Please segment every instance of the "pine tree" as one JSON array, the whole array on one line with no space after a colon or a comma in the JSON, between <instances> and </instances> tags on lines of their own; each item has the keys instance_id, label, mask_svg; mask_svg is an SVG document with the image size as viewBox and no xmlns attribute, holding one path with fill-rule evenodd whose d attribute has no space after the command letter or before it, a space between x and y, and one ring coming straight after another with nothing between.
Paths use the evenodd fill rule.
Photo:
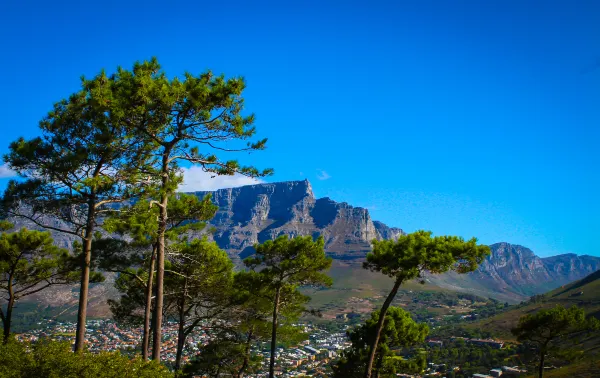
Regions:
<instances>
[{"instance_id":1,"label":"pine tree","mask_svg":"<svg viewBox=\"0 0 600 378\"><path fill-rule=\"evenodd\" d=\"M277 344L278 319L283 297L300 299L305 296L296 295L298 287L308 285L321 285L328 286L332 283L331 278L322 272L330 268L332 259L326 257L324 250L324 240L322 236L315 241L311 236L299 236L291 239L283 235L275 239L255 246L256 251L255 255L244 260L245 265L254 270L260 269L257 274L263 286L268 288L273 292L272 303L272 323L269 377L274 378L275 352Z\"/></svg>"},{"instance_id":2,"label":"pine tree","mask_svg":"<svg viewBox=\"0 0 600 378\"><path fill-rule=\"evenodd\" d=\"M245 86L243 79L239 78L226 79L222 76L215 77L210 71L197 76L187 73L184 80L170 79L162 72L156 59L140 63L136 63L131 71L120 68L110 79L115 85L115 102L111 105L120 112L121 119L127 126L129 131L145 139L147 145L155 151L154 159L151 163L141 167L140 171L159 181L158 199L154 203L159 209L157 253L156 298L154 309L155 316L153 359L160 360L162 325L162 310L164 298L165 240L168 218L168 203L170 195L177 189L177 183L172 181L173 173L179 171L178 161L200 165L204 171L217 175L232 175L237 173L253 177L268 175L272 170L260 171L253 167L241 167L236 160L221 160L215 153L263 150L267 139L236 145L253 137L255 133L254 116L242 116L243 100L241 96Z\"/></svg>"},{"instance_id":3,"label":"pine tree","mask_svg":"<svg viewBox=\"0 0 600 378\"><path fill-rule=\"evenodd\" d=\"M409 313L400 308L392 306L388 309L381 334L376 355L376 367L374 373L377 377L388 376L395 376L400 368L405 372L412 367L418 373L424 367L419 365L420 359L405 360L394 354L393 349L401 347L405 348L423 342L429 331L427 325L414 322ZM369 356L369 348L375 336L380 312L376 310L366 322L348 333L352 346L343 352L342 357L333 367L335 377L345 378L358 377L363 375Z\"/></svg>"},{"instance_id":4,"label":"pine tree","mask_svg":"<svg viewBox=\"0 0 600 378\"><path fill-rule=\"evenodd\" d=\"M2 199L4 217L22 217L40 227L69 235L82 241L80 289L75 348L78 352L83 350L85 337L88 291L90 281L93 237L100 217L111 211L110 205L130 197L140 183L135 167L143 166L150 146L127 132L112 108L113 98L112 83L103 72L91 80L82 79L80 91L57 103L39 125L42 135L30 140L20 139L10 144L10 152L4 156L4 161L25 180L10 181Z\"/></svg>"},{"instance_id":5,"label":"pine tree","mask_svg":"<svg viewBox=\"0 0 600 378\"><path fill-rule=\"evenodd\" d=\"M24 228L13 233L3 232L0 236L0 292L6 301L5 312L3 309L4 305L0 306L0 316L4 329L4 343L8 342L11 329L13 310L16 302L24 297L37 293L54 285L71 283L76 282L78 272L73 269L72 257L66 249L62 249L55 246L49 232L33 231ZM1 225L4 230L10 229L14 225L3 221Z\"/></svg>"},{"instance_id":6,"label":"pine tree","mask_svg":"<svg viewBox=\"0 0 600 378\"><path fill-rule=\"evenodd\" d=\"M489 253L489 247L478 244L475 238L465 242L462 238L453 236L443 236L433 237L430 231L418 231L411 234L401 236L396 240L373 241L373 251L367 254L367 259L363 267L372 271L378 271L394 279L394 284L381 309L374 336L370 342L369 355L365 369L364 376L370 378L387 312L401 285L409 280L418 279L422 281L425 274L437 274L452 270L463 273L475 270L478 266Z\"/></svg>"},{"instance_id":7,"label":"pine tree","mask_svg":"<svg viewBox=\"0 0 600 378\"><path fill-rule=\"evenodd\" d=\"M115 316L123 322L135 322L137 318L135 313L140 305L144 306L142 352L143 359L147 359L149 346L150 332L150 318L152 306L152 297L158 236L158 208L152 205L152 200L139 200L134 205L120 209L119 213L112 213L105 221L103 227L108 232L117 234L131 241L110 239L102 241L102 246L99 254L100 266L103 270L123 273L116 283L118 288L124 295L120 301L110 301L111 308ZM201 201L196 195L180 193L171 197L168 205L170 213L166 233L166 239L168 243L175 243L185 239L188 232L198 232L204 229L206 221L213 217L217 209L211 200L211 195L206 195ZM142 300L141 289L144 293Z\"/></svg>"},{"instance_id":8,"label":"pine tree","mask_svg":"<svg viewBox=\"0 0 600 378\"><path fill-rule=\"evenodd\" d=\"M537 344L539 352L539 367L538 372L539 378L543 378L545 358L549 350L556 349L560 349L560 343L566 343L568 339L578 334L585 333L600 329L600 321L592 317L586 318L585 311L575 306L565 309L563 306L559 305L553 308L541 310L534 314L527 314L520 318L518 326L511 330L520 342L529 341Z\"/></svg>"}]
</instances>

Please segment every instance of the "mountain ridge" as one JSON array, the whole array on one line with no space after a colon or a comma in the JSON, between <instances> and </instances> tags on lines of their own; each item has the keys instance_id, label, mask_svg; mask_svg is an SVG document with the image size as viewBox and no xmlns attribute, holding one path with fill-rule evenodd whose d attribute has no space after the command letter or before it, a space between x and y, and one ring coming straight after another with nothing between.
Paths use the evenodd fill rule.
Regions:
<instances>
[{"instance_id":1,"label":"mountain ridge","mask_svg":"<svg viewBox=\"0 0 600 378\"><path fill-rule=\"evenodd\" d=\"M213 195L213 201L219 208L216 216L210 223L216 230L213 239L237 262L253 253L253 245L284 234L292 236L303 235L324 235L326 252L333 258L350 262L361 262L370 250L372 240L394 239L406 233L401 229L372 219L368 209L352 206L345 202L337 202L328 197L316 198L309 180L257 184L227 189L193 192L196 196ZM532 295L539 294L583 277L600 268L600 258L587 255L565 254L540 258L530 248L506 242L490 244L491 253L475 272L465 275L450 273L429 277L430 282L446 288L495 297L513 302L525 299Z\"/></svg>"},{"instance_id":2,"label":"mountain ridge","mask_svg":"<svg viewBox=\"0 0 600 378\"><path fill-rule=\"evenodd\" d=\"M239 260L252 253L254 245L284 234L292 236L303 235L322 235L325 240L325 249L330 256L340 259L352 259L364 257L370 249L370 244L373 239L394 239L405 233L401 228L387 226L382 222L372 220L368 209L352 206L345 202L337 202L328 197L316 198L309 180L302 180L250 185L213 191L199 191L189 193L201 197L211 193L213 202L220 208L214 218L208 223L216 229L213 237L220 247L226 250L234 260Z\"/></svg>"}]
</instances>

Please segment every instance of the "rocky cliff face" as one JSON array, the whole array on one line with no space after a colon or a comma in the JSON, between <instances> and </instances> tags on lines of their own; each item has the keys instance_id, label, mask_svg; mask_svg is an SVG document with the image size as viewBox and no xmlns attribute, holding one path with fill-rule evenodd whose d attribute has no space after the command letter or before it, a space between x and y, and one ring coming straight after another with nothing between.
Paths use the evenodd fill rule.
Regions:
<instances>
[{"instance_id":1,"label":"rocky cliff face","mask_svg":"<svg viewBox=\"0 0 600 378\"><path fill-rule=\"evenodd\" d=\"M452 273L436 277L431 277L431 281L440 285L463 291L469 291L485 295L486 292L501 299L518 300L523 300L534 294L540 294L565 284L585 277L600 268L600 258L591 256L580 256L573 254L567 254L544 258L540 258L532 251L525 247L504 242L490 245L491 253L475 272L461 276Z\"/></svg>"},{"instance_id":2,"label":"rocky cliff face","mask_svg":"<svg viewBox=\"0 0 600 378\"><path fill-rule=\"evenodd\" d=\"M216 230L213 236L216 242L236 260L242 259L252 253L254 244L263 242L281 235L311 235L315 237L320 235L324 237L328 254L338 259L353 259L365 256L370 248L370 241L374 239L393 239L404 233L400 228L391 228L380 222L373 222L367 209L336 202L329 198L315 199L309 180L254 185L208 192L197 192L193 194L202 197L210 192L214 202L219 208L215 217L210 223Z\"/></svg>"},{"instance_id":3,"label":"rocky cliff face","mask_svg":"<svg viewBox=\"0 0 600 378\"><path fill-rule=\"evenodd\" d=\"M327 253L337 259L361 262L371 247L370 242L374 239L395 239L404 233L401 229L390 227L380 222L372 220L367 209L336 202L329 198L316 199L309 182L306 180L263 184L218 190L210 193L219 210L210 224L217 231L212 235L220 247L226 250L236 263L253 253L253 245L281 235L324 235ZM474 273L463 275L452 273L433 275L428 278L431 283L457 290L514 302L522 300L534 294L539 294L584 277L600 268L600 258L591 256L580 256L568 254L544 258L537 257L529 248L507 243L491 244L491 254ZM74 238L53 231L56 243L62 247L70 248ZM15 220L18 226L36 227L20 220ZM98 294L97 301L104 302L103 294ZM195 192L202 197L210 192Z\"/></svg>"}]
</instances>

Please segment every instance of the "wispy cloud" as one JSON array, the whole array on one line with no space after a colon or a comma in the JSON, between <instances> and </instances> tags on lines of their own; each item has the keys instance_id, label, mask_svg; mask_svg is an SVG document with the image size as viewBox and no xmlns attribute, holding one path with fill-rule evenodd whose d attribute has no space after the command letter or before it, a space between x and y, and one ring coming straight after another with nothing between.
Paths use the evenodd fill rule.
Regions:
<instances>
[{"instance_id":1,"label":"wispy cloud","mask_svg":"<svg viewBox=\"0 0 600 378\"><path fill-rule=\"evenodd\" d=\"M238 174L231 176L222 175L220 176L216 176L212 173L204 172L200 166L193 166L188 168L183 168L184 179L182 184L179 188L179 190L184 192L201 191L212 191L225 188L230 188L261 183L264 182L263 181Z\"/></svg>"},{"instance_id":2,"label":"wispy cloud","mask_svg":"<svg viewBox=\"0 0 600 378\"><path fill-rule=\"evenodd\" d=\"M317 179L322 180L326 180L332 177L325 171L321 169L317 169Z\"/></svg>"},{"instance_id":3,"label":"wispy cloud","mask_svg":"<svg viewBox=\"0 0 600 378\"><path fill-rule=\"evenodd\" d=\"M0 164L0 178L7 178L14 177L16 176L16 172L15 172L9 168L6 164L2 164L1 166Z\"/></svg>"}]
</instances>

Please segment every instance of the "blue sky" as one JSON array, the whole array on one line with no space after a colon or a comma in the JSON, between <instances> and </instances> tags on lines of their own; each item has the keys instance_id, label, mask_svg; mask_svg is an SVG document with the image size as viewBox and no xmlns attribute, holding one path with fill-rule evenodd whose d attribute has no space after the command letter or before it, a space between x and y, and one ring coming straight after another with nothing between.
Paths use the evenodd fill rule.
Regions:
<instances>
[{"instance_id":1,"label":"blue sky","mask_svg":"<svg viewBox=\"0 0 600 378\"><path fill-rule=\"evenodd\" d=\"M245 96L248 110L256 114L259 135L270 138L267 151L243 157L243 162L276 169L276 174L267 181L310 179L316 194L370 209L373 218L407 230L430 229L435 233L477 237L484 243L506 241L527 246L542 256L571 252L600 256L595 236L600 227L599 179L600 100L600 1L422 1L381 2L373 1L230 2L174 1L169 5L151 1L87 2L3 2L0 6L0 113L0 153L6 153L9 142L20 136L36 136L37 123L56 101L77 90L80 75L92 76L105 67L110 73L119 65L129 67L134 61L157 56L169 76L212 70L230 76L245 76L248 86Z\"/></svg>"}]
</instances>

